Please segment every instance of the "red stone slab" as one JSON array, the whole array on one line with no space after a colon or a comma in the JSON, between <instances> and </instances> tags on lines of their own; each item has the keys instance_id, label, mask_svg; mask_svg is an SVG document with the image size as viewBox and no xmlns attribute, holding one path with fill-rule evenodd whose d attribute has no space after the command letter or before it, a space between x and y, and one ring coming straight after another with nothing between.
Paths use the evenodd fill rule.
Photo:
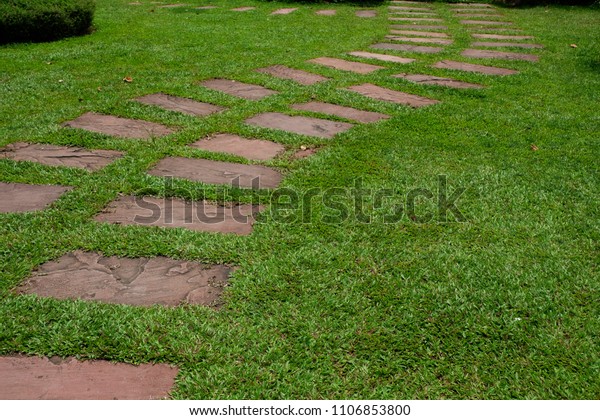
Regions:
<instances>
[{"instance_id":1,"label":"red stone slab","mask_svg":"<svg viewBox=\"0 0 600 420\"><path fill-rule=\"evenodd\" d=\"M272 15L286 15L294 12L299 9L297 8L284 8L276 10L275 11L270 14Z\"/></svg>"},{"instance_id":2,"label":"red stone slab","mask_svg":"<svg viewBox=\"0 0 600 420\"><path fill-rule=\"evenodd\" d=\"M43 210L60 197L64 193L72 189L72 187L67 187L55 185L37 185L17 183L6 183L0 182L0 213L19 213L32 211Z\"/></svg>"},{"instance_id":3,"label":"red stone slab","mask_svg":"<svg viewBox=\"0 0 600 420\"><path fill-rule=\"evenodd\" d=\"M409 30L391 30L390 32L397 35L412 35L422 37L444 38L448 38L449 36L450 35L444 33L438 32L417 31Z\"/></svg>"},{"instance_id":4,"label":"red stone slab","mask_svg":"<svg viewBox=\"0 0 600 420\"><path fill-rule=\"evenodd\" d=\"M208 151L232 154L252 160L268 160L273 158L285 151L284 145L265 140L244 138L234 134L223 133L214 135L196 142L189 146Z\"/></svg>"},{"instance_id":5,"label":"red stone slab","mask_svg":"<svg viewBox=\"0 0 600 420\"><path fill-rule=\"evenodd\" d=\"M466 57L477 58L488 58L510 60L522 60L535 62L539 60L539 58L537 55L527 54L508 52L496 51L484 50L470 49L466 49L460 54Z\"/></svg>"},{"instance_id":6,"label":"red stone slab","mask_svg":"<svg viewBox=\"0 0 600 420\"><path fill-rule=\"evenodd\" d=\"M469 25L494 26L504 26L513 25L513 23L511 22L495 21L473 20L461 20L460 23L463 24Z\"/></svg>"},{"instance_id":7,"label":"red stone slab","mask_svg":"<svg viewBox=\"0 0 600 420\"><path fill-rule=\"evenodd\" d=\"M217 90L230 95L250 100L258 100L271 95L277 94L278 92L261 86L239 82L234 80L220 79L211 79L199 83L203 86L210 89Z\"/></svg>"},{"instance_id":8,"label":"red stone slab","mask_svg":"<svg viewBox=\"0 0 600 420\"><path fill-rule=\"evenodd\" d=\"M326 10L319 10L315 12L316 15L329 16L333 16L337 14L337 11L335 10L328 9Z\"/></svg>"},{"instance_id":9,"label":"red stone slab","mask_svg":"<svg viewBox=\"0 0 600 420\"><path fill-rule=\"evenodd\" d=\"M357 57L371 59L380 60L380 61L396 63L405 64L411 63L415 61L415 59L383 54L374 53L361 51L348 52L348 54Z\"/></svg>"},{"instance_id":10,"label":"red stone slab","mask_svg":"<svg viewBox=\"0 0 600 420\"><path fill-rule=\"evenodd\" d=\"M255 214L262 210L262 206L246 204L227 206L220 206L203 201L186 201L175 198L141 197L123 196L109 204L103 211L95 217L96 221L122 225L155 226L166 228L183 228L195 231L243 235L247 235L252 232Z\"/></svg>"},{"instance_id":11,"label":"red stone slab","mask_svg":"<svg viewBox=\"0 0 600 420\"><path fill-rule=\"evenodd\" d=\"M389 49L393 50L413 52L424 53L438 53L444 49L440 47L436 47L413 45L404 44L384 43L371 44L371 48L378 49Z\"/></svg>"},{"instance_id":12,"label":"red stone slab","mask_svg":"<svg viewBox=\"0 0 600 420\"><path fill-rule=\"evenodd\" d=\"M432 38L405 37L398 36L392 35L388 35L384 38L394 41L403 42L425 43L429 43L441 45L449 45L453 43L453 40L448 39Z\"/></svg>"},{"instance_id":13,"label":"red stone slab","mask_svg":"<svg viewBox=\"0 0 600 420\"><path fill-rule=\"evenodd\" d=\"M432 10L431 7L420 7L400 6L388 6L388 9L391 10L396 10L415 11L427 11Z\"/></svg>"},{"instance_id":14,"label":"red stone slab","mask_svg":"<svg viewBox=\"0 0 600 420\"><path fill-rule=\"evenodd\" d=\"M179 369L163 364L145 364L137 366L123 363L114 363L99 360L91 361L79 361L73 358L64 359L55 357L49 359L45 357L3 356L0 360L0 399L6 400L147 400L167 398L174 384Z\"/></svg>"},{"instance_id":15,"label":"red stone slab","mask_svg":"<svg viewBox=\"0 0 600 420\"><path fill-rule=\"evenodd\" d=\"M139 306L150 306L154 305L173 306L185 304L213 306L219 303L219 298L232 270L229 266L219 265L209 266L194 262L178 261L166 257L138 258L107 257L91 252L75 251L64 255L60 259L43 264L17 289L17 293L56 298L60 300L73 299Z\"/></svg>"},{"instance_id":16,"label":"red stone slab","mask_svg":"<svg viewBox=\"0 0 600 420\"><path fill-rule=\"evenodd\" d=\"M151 94L141 97L135 99L135 101L148 105L156 106L168 110L195 116L204 116L225 110L225 108L218 106L185 98L160 93L155 94Z\"/></svg>"},{"instance_id":17,"label":"red stone slab","mask_svg":"<svg viewBox=\"0 0 600 420\"><path fill-rule=\"evenodd\" d=\"M534 39L534 37L532 36L520 35L510 35L490 34L472 34L473 38L484 39L509 40L523 40Z\"/></svg>"},{"instance_id":18,"label":"red stone slab","mask_svg":"<svg viewBox=\"0 0 600 420\"><path fill-rule=\"evenodd\" d=\"M473 42L470 46L485 47L510 47L530 49L535 49L544 48L544 46L540 44L519 43L509 42Z\"/></svg>"},{"instance_id":19,"label":"red stone slab","mask_svg":"<svg viewBox=\"0 0 600 420\"><path fill-rule=\"evenodd\" d=\"M47 144L34 144L19 142L11 144L0 150L0 158L11 159L17 161L29 161L51 166L62 166L79 168L91 171L101 169L123 155L123 152L104 150L90 150L78 147L72 147Z\"/></svg>"},{"instance_id":20,"label":"red stone slab","mask_svg":"<svg viewBox=\"0 0 600 420\"><path fill-rule=\"evenodd\" d=\"M385 67L369 64L327 57L321 57L307 61L309 62L321 65L339 70L349 71L361 74L367 74L385 68Z\"/></svg>"},{"instance_id":21,"label":"red stone slab","mask_svg":"<svg viewBox=\"0 0 600 420\"><path fill-rule=\"evenodd\" d=\"M358 17L365 18L369 18L376 17L377 15L377 11L373 10L358 10L360 11L356 11L355 14Z\"/></svg>"},{"instance_id":22,"label":"red stone slab","mask_svg":"<svg viewBox=\"0 0 600 420\"><path fill-rule=\"evenodd\" d=\"M291 80L303 85L310 85L329 80L329 78L319 75L301 70L291 68L281 65L276 65L258 69L256 71L274 76L279 78Z\"/></svg>"},{"instance_id":23,"label":"red stone slab","mask_svg":"<svg viewBox=\"0 0 600 420\"><path fill-rule=\"evenodd\" d=\"M380 87L372 84L366 83L366 84L348 87L349 90L370 98L409 106L416 108L435 104L439 103L439 101L390 89Z\"/></svg>"},{"instance_id":24,"label":"red stone slab","mask_svg":"<svg viewBox=\"0 0 600 420\"><path fill-rule=\"evenodd\" d=\"M416 74L408 74L405 73L401 74L393 75L393 77L401 78L420 84L432 85L436 85L454 88L458 88L462 89L471 88L479 89L484 87L483 85L465 82L449 78L434 76L430 75Z\"/></svg>"},{"instance_id":25,"label":"red stone slab","mask_svg":"<svg viewBox=\"0 0 600 420\"><path fill-rule=\"evenodd\" d=\"M436 68L456 70L479 73L483 74L492 75L501 75L499 76L518 74L519 72L515 70L474 64L454 61L449 60L445 60L434 64L432 67Z\"/></svg>"},{"instance_id":26,"label":"red stone slab","mask_svg":"<svg viewBox=\"0 0 600 420\"><path fill-rule=\"evenodd\" d=\"M205 159L201 159L178 157L166 157L159 161L155 167L151 169L148 173L155 176L179 178L203 182L209 184L226 185L244 188L254 188L258 189L271 188L276 188L280 184L282 177L280 173L273 169L264 166L224 162Z\"/></svg>"},{"instance_id":27,"label":"red stone slab","mask_svg":"<svg viewBox=\"0 0 600 420\"><path fill-rule=\"evenodd\" d=\"M240 7L236 8L230 9L232 11L241 12L250 11L256 9L255 7Z\"/></svg>"},{"instance_id":28,"label":"red stone slab","mask_svg":"<svg viewBox=\"0 0 600 420\"><path fill-rule=\"evenodd\" d=\"M340 122L336 122L322 119L299 116L291 116L279 113L269 112L260 114L246 120L245 122L249 124L261 127L286 131L298 134L323 138L331 138L340 133L352 128L352 124Z\"/></svg>"},{"instance_id":29,"label":"red stone slab","mask_svg":"<svg viewBox=\"0 0 600 420\"><path fill-rule=\"evenodd\" d=\"M419 29L434 30L447 30L448 28L447 26L443 25L429 25L409 24L394 24L389 26L394 29L407 30Z\"/></svg>"},{"instance_id":30,"label":"red stone slab","mask_svg":"<svg viewBox=\"0 0 600 420\"><path fill-rule=\"evenodd\" d=\"M88 112L73 120L65 123L62 126L81 129L98 133L127 138L134 138L147 139L153 137L158 137L167 135L172 133L173 131L165 126L155 123L146 121L123 118L119 117Z\"/></svg>"},{"instance_id":31,"label":"red stone slab","mask_svg":"<svg viewBox=\"0 0 600 420\"><path fill-rule=\"evenodd\" d=\"M362 123L371 123L390 118L388 117L390 116L380 113L360 110L352 108L328 103L318 102L307 102L309 103L291 105L293 109L298 110L314 112L337 116Z\"/></svg>"},{"instance_id":32,"label":"red stone slab","mask_svg":"<svg viewBox=\"0 0 600 420\"><path fill-rule=\"evenodd\" d=\"M433 22L442 22L443 20L444 19L434 18L426 18L398 17L390 17L387 19L394 21L405 21L412 22L410 21L419 22L424 22L428 21Z\"/></svg>"}]
</instances>

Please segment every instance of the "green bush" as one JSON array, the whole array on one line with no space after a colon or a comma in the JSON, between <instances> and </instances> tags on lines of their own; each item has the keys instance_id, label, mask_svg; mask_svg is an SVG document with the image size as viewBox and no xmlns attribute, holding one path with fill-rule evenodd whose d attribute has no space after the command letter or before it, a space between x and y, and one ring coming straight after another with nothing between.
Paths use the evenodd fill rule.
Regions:
<instances>
[{"instance_id":1,"label":"green bush","mask_svg":"<svg viewBox=\"0 0 600 420\"><path fill-rule=\"evenodd\" d=\"M95 8L94 0L0 0L0 43L6 43L28 41L50 41L70 36L83 34L88 32L91 25Z\"/></svg>"}]
</instances>

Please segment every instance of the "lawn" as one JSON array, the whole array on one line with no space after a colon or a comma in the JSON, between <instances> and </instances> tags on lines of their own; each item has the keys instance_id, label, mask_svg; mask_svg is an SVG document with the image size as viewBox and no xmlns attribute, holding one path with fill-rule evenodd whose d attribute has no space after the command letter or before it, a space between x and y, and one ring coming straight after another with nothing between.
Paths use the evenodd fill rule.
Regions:
<instances>
[{"instance_id":1,"label":"lawn","mask_svg":"<svg viewBox=\"0 0 600 420\"><path fill-rule=\"evenodd\" d=\"M388 34L387 4L376 7L380 16L366 20L354 16L356 6L276 3L247 0L215 0L218 9L158 8L148 2L136 7L127 0L98 0L93 34L49 43L0 46L0 146L25 141L124 151L127 155L97 173L0 159L0 181L74 186L46 212L0 215L0 354L54 355L135 363L166 362L180 367L173 399L508 399L599 399L600 391L600 9L573 7L502 9L504 15L545 47L538 62L463 59L459 54L472 40L445 4L435 3L456 42L439 54L398 53L418 60L411 64L383 64L386 69L363 76L305 62L320 56L347 58L346 52L364 50ZM102 224L92 218L120 194L137 193L217 201L224 192L232 202L273 204L272 192L225 188L175 179L169 188L145 171L165 156L206 157L244 163L244 159L187 148L195 140L220 131L280 142L289 152L268 164L285 174L282 186L293 190L311 206L295 206L283 217L267 209L249 237L168 229ZM38 265L79 249L127 257L158 256L238 266L220 309L191 306L145 308L15 295L14 290ZM385 113L393 118L378 123L359 125L329 141L249 126L243 120L263 111L307 115L288 106L313 99ZM60 127L62 123L89 111L147 120L178 128L175 134L150 140L129 140ZM229 107L224 113L198 118L139 104L130 99L158 91ZM417 109L367 99L341 88L368 82L439 100L439 104ZM282 92L255 103L203 88L198 82L215 76L258 84ZM328 82L306 87L253 71L277 63L331 77ZM389 76L403 72L435 74L487 85L486 89L462 90L416 84ZM497 77L430 68L442 58L519 69L519 75ZM445 221L434 205L444 181L448 197L464 188L455 205L464 219L449 210ZM383 220L418 191L429 190L434 198L417 200L414 214ZM319 152L305 160L290 157L300 146L320 146ZM282 7L300 7L290 15L272 16L268 13ZM338 9L337 16L314 16L315 9ZM363 189L362 211L355 212L356 189ZM256 6L254 12L228 12L229 7ZM345 214L326 204L337 187L335 201ZM386 191L387 199L377 200L377 191ZM194 7L209 1L185 0Z\"/></svg>"}]
</instances>

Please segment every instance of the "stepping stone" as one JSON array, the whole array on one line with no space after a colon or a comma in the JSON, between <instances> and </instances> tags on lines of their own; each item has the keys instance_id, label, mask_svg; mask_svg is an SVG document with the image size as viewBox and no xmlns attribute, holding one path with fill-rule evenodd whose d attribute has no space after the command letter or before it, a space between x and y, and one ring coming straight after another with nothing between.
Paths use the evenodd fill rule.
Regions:
<instances>
[{"instance_id":1,"label":"stepping stone","mask_svg":"<svg viewBox=\"0 0 600 420\"><path fill-rule=\"evenodd\" d=\"M409 30L391 30L390 32L394 34L401 35L411 35L425 37L444 38L448 38L449 36L450 35L444 33L438 32L415 31Z\"/></svg>"},{"instance_id":2,"label":"stepping stone","mask_svg":"<svg viewBox=\"0 0 600 420\"><path fill-rule=\"evenodd\" d=\"M392 11L388 14L394 15L398 15L417 16L417 17L424 16L439 16L435 13L427 12L404 11Z\"/></svg>"},{"instance_id":3,"label":"stepping stone","mask_svg":"<svg viewBox=\"0 0 600 420\"><path fill-rule=\"evenodd\" d=\"M270 14L272 15L287 15L299 9L297 8L284 8L276 10L275 11Z\"/></svg>"},{"instance_id":4,"label":"stepping stone","mask_svg":"<svg viewBox=\"0 0 600 420\"><path fill-rule=\"evenodd\" d=\"M454 61L449 60L445 60L434 64L432 67L437 68L444 69L459 70L463 71L479 73L489 75L497 75L501 76L518 74L519 72L515 70L474 64Z\"/></svg>"},{"instance_id":5,"label":"stepping stone","mask_svg":"<svg viewBox=\"0 0 600 420\"><path fill-rule=\"evenodd\" d=\"M399 6L389 6L388 9L391 10L396 10L415 11L428 11L433 10L429 7L419 7Z\"/></svg>"},{"instance_id":6,"label":"stepping stone","mask_svg":"<svg viewBox=\"0 0 600 420\"><path fill-rule=\"evenodd\" d=\"M466 57L477 58L491 58L495 59L516 60L522 60L534 62L538 61L539 57L536 55L519 53L496 51L485 50L471 49L466 49L460 54Z\"/></svg>"},{"instance_id":7,"label":"stepping stone","mask_svg":"<svg viewBox=\"0 0 600 420\"><path fill-rule=\"evenodd\" d=\"M461 24L474 25L479 25L486 26L484 25L497 26L502 26L513 25L513 23L511 22L493 21L471 20L461 20L460 22Z\"/></svg>"},{"instance_id":8,"label":"stepping stone","mask_svg":"<svg viewBox=\"0 0 600 420\"><path fill-rule=\"evenodd\" d=\"M457 14L461 14L480 13L495 13L496 11L495 9L479 8L468 8L464 9L452 9L453 12Z\"/></svg>"},{"instance_id":9,"label":"stepping stone","mask_svg":"<svg viewBox=\"0 0 600 420\"><path fill-rule=\"evenodd\" d=\"M253 125L265 128L281 130L301 135L312 136L329 139L340 133L344 132L353 127L353 125L348 123L330 121L322 119L299 116L291 116L279 113L269 112L260 114L246 120L247 124Z\"/></svg>"},{"instance_id":10,"label":"stepping stone","mask_svg":"<svg viewBox=\"0 0 600 420\"><path fill-rule=\"evenodd\" d=\"M138 102L149 105L157 106L164 109L194 116L204 116L225 110L225 108L218 106L193 100L186 98L178 97L160 93L155 94L151 94L134 99Z\"/></svg>"},{"instance_id":11,"label":"stepping stone","mask_svg":"<svg viewBox=\"0 0 600 420\"><path fill-rule=\"evenodd\" d=\"M254 10L257 9L254 7L240 7L236 8L230 9L230 11L242 12Z\"/></svg>"},{"instance_id":12,"label":"stepping stone","mask_svg":"<svg viewBox=\"0 0 600 420\"><path fill-rule=\"evenodd\" d=\"M265 140L251 139L244 138L234 134L221 133L211 136L191 144L190 146L199 149L214 152L227 153L253 160L268 160L273 158L285 151L284 145Z\"/></svg>"},{"instance_id":13,"label":"stepping stone","mask_svg":"<svg viewBox=\"0 0 600 420\"><path fill-rule=\"evenodd\" d=\"M428 21L433 22L442 22L443 20L444 19L434 18L419 18L401 17L403 18L397 17L390 17L387 19L394 21L405 21L424 22Z\"/></svg>"},{"instance_id":14,"label":"stepping stone","mask_svg":"<svg viewBox=\"0 0 600 420\"><path fill-rule=\"evenodd\" d=\"M360 11L356 11L355 15L358 17L365 18L370 18L375 17L377 16L377 12L374 10L358 10Z\"/></svg>"},{"instance_id":15,"label":"stepping stone","mask_svg":"<svg viewBox=\"0 0 600 420\"><path fill-rule=\"evenodd\" d=\"M115 160L123 156L123 152L104 150L90 150L78 147L71 147L46 144L33 144L22 142L18 142L8 145L0 151L0 158L11 159L17 161L29 161L51 166L64 166L85 169L91 171L101 169Z\"/></svg>"},{"instance_id":16,"label":"stepping stone","mask_svg":"<svg viewBox=\"0 0 600 420\"><path fill-rule=\"evenodd\" d=\"M418 5L423 6L431 4L429 3L418 1L392 1L389 3L397 5Z\"/></svg>"},{"instance_id":17,"label":"stepping stone","mask_svg":"<svg viewBox=\"0 0 600 420\"><path fill-rule=\"evenodd\" d=\"M331 79L326 77L312 73L287 67L282 65L275 65L268 67L255 70L262 73L269 74L275 77L296 81L298 83L304 85L311 85Z\"/></svg>"},{"instance_id":18,"label":"stepping stone","mask_svg":"<svg viewBox=\"0 0 600 420\"><path fill-rule=\"evenodd\" d=\"M406 64L413 62L417 60L410 58L405 58L397 56L367 52L359 51L349 52L348 54L353 56L362 58L373 59L382 61L395 63Z\"/></svg>"},{"instance_id":19,"label":"stepping stone","mask_svg":"<svg viewBox=\"0 0 600 420\"><path fill-rule=\"evenodd\" d=\"M264 166L215 161L206 159L201 159L178 157L166 157L159 161L157 165L148 172L151 175L165 177L171 177L203 182L207 184L227 185L242 188L250 188L257 189L274 188L278 187L283 176L275 170Z\"/></svg>"},{"instance_id":20,"label":"stepping stone","mask_svg":"<svg viewBox=\"0 0 600 420\"><path fill-rule=\"evenodd\" d=\"M95 217L96 221L122 225L155 226L166 228L183 228L195 231L218 233L230 233L240 235L247 235L252 232L255 214L262 210L262 206L246 204L227 206L220 206L203 201L186 201L175 198L168 198L123 196L113 202L99 214Z\"/></svg>"},{"instance_id":21,"label":"stepping stone","mask_svg":"<svg viewBox=\"0 0 600 420\"><path fill-rule=\"evenodd\" d=\"M381 69L385 69L385 67L379 66L363 63L327 57L321 57L307 61L309 62L321 65L339 70L349 71L361 74L367 74Z\"/></svg>"},{"instance_id":22,"label":"stepping stone","mask_svg":"<svg viewBox=\"0 0 600 420\"><path fill-rule=\"evenodd\" d=\"M163 5L157 7L159 8L175 8L179 7L188 6L187 4L169 4L167 5Z\"/></svg>"},{"instance_id":23,"label":"stepping stone","mask_svg":"<svg viewBox=\"0 0 600 420\"><path fill-rule=\"evenodd\" d=\"M474 89L484 88L484 86L479 84L469 83L449 78L428 75L418 74L408 74L405 73L401 74L393 75L393 77L401 78L420 84L432 85L436 85L454 88L476 88Z\"/></svg>"},{"instance_id":24,"label":"stepping stone","mask_svg":"<svg viewBox=\"0 0 600 420\"><path fill-rule=\"evenodd\" d=\"M75 251L64 255L60 259L43 264L26 280L25 284L16 290L21 294L33 294L44 297L50 297L61 300L72 299L138 306L162 305L171 307L186 304L211 306L217 303L232 271L231 267L220 265L208 266L194 262L178 261L166 257L138 258L105 257L99 254L91 252Z\"/></svg>"},{"instance_id":25,"label":"stepping stone","mask_svg":"<svg viewBox=\"0 0 600 420\"><path fill-rule=\"evenodd\" d=\"M436 30L447 30L448 28L447 26L441 25L424 25L410 24L406 24L400 25L395 24L389 26L394 29L407 30L417 29Z\"/></svg>"},{"instance_id":26,"label":"stepping stone","mask_svg":"<svg viewBox=\"0 0 600 420\"><path fill-rule=\"evenodd\" d=\"M488 34L473 34L471 35L475 38L482 39L486 39L509 40L523 40L534 39L534 37L532 36L518 35L510 35Z\"/></svg>"},{"instance_id":27,"label":"stepping stone","mask_svg":"<svg viewBox=\"0 0 600 420\"><path fill-rule=\"evenodd\" d=\"M470 46L485 47L513 47L530 49L543 48L544 46L540 44L519 43L507 42L473 42Z\"/></svg>"},{"instance_id":28,"label":"stepping stone","mask_svg":"<svg viewBox=\"0 0 600 420\"><path fill-rule=\"evenodd\" d=\"M439 103L439 101L423 97L402 92L381 87L368 83L362 85L352 86L347 89L349 90L358 93L369 98L384 101L410 106L416 108L435 104Z\"/></svg>"},{"instance_id":29,"label":"stepping stone","mask_svg":"<svg viewBox=\"0 0 600 420\"><path fill-rule=\"evenodd\" d=\"M384 38L394 41L404 42L425 43L430 43L442 45L449 45L453 43L453 40L447 39L429 38L407 37L403 37L392 35L388 35Z\"/></svg>"},{"instance_id":30,"label":"stepping stone","mask_svg":"<svg viewBox=\"0 0 600 420\"><path fill-rule=\"evenodd\" d=\"M403 51L423 53L439 53L444 49L440 47L435 47L412 45L404 44L382 43L378 43L370 46L371 48L378 49L390 49L394 50Z\"/></svg>"},{"instance_id":31,"label":"stepping stone","mask_svg":"<svg viewBox=\"0 0 600 420\"><path fill-rule=\"evenodd\" d=\"M65 193L73 188L55 185L37 185L17 183L8 183L0 182L0 213L19 213L32 211L43 210Z\"/></svg>"},{"instance_id":32,"label":"stepping stone","mask_svg":"<svg viewBox=\"0 0 600 420\"><path fill-rule=\"evenodd\" d=\"M360 110L352 108L328 103L318 102L309 102L304 104L298 104L292 105L292 109L332 115L363 123L371 123L390 118L388 117L390 116L380 113Z\"/></svg>"},{"instance_id":33,"label":"stepping stone","mask_svg":"<svg viewBox=\"0 0 600 420\"><path fill-rule=\"evenodd\" d=\"M505 15L493 14L460 14L462 15L458 15L458 17L463 18L503 18L504 16Z\"/></svg>"},{"instance_id":34,"label":"stepping stone","mask_svg":"<svg viewBox=\"0 0 600 420\"><path fill-rule=\"evenodd\" d=\"M0 399L7 400L147 400L167 398L174 385L178 369L165 364L144 364L137 366L100 360L86 361L79 361L73 358L64 359L55 357L2 356L0 360Z\"/></svg>"},{"instance_id":35,"label":"stepping stone","mask_svg":"<svg viewBox=\"0 0 600 420\"><path fill-rule=\"evenodd\" d=\"M486 3L455 3L450 5L450 7L458 8L465 7L484 8L496 8Z\"/></svg>"},{"instance_id":36,"label":"stepping stone","mask_svg":"<svg viewBox=\"0 0 600 420\"><path fill-rule=\"evenodd\" d=\"M333 16L337 14L337 10L319 10L315 12L316 15L329 16Z\"/></svg>"},{"instance_id":37,"label":"stepping stone","mask_svg":"<svg viewBox=\"0 0 600 420\"><path fill-rule=\"evenodd\" d=\"M98 133L126 138L133 138L148 139L154 137L166 136L174 131L163 125L146 121L123 118L119 117L88 112L73 120L63 124L64 127L76 128Z\"/></svg>"},{"instance_id":38,"label":"stepping stone","mask_svg":"<svg viewBox=\"0 0 600 420\"><path fill-rule=\"evenodd\" d=\"M227 94L238 97L250 100L258 100L271 95L277 94L278 92L261 86L239 82L234 80L220 79L211 79L201 82L201 85L207 88L220 91Z\"/></svg>"}]
</instances>

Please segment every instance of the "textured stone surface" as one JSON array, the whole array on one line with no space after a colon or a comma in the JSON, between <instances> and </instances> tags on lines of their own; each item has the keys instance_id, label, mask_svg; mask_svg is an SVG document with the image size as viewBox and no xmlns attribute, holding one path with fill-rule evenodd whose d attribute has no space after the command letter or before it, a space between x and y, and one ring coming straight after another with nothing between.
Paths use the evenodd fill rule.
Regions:
<instances>
[{"instance_id":1,"label":"textured stone surface","mask_svg":"<svg viewBox=\"0 0 600 420\"><path fill-rule=\"evenodd\" d=\"M429 75L417 74L409 74L403 73L392 76L394 77L401 78L417 83L422 84L445 86L447 87L458 88L483 88L484 86L477 84L460 81L454 79L448 78Z\"/></svg>"},{"instance_id":2,"label":"textured stone surface","mask_svg":"<svg viewBox=\"0 0 600 420\"><path fill-rule=\"evenodd\" d=\"M513 23L511 22L496 21L474 20L461 20L460 23L463 24L469 25L496 26L506 26L513 25Z\"/></svg>"},{"instance_id":3,"label":"textured stone surface","mask_svg":"<svg viewBox=\"0 0 600 420\"><path fill-rule=\"evenodd\" d=\"M348 54L357 57L371 59L380 60L380 61L396 63L405 64L411 63L415 61L415 59L402 57L391 55L374 53L361 51L348 52Z\"/></svg>"},{"instance_id":4,"label":"textured stone surface","mask_svg":"<svg viewBox=\"0 0 600 420\"><path fill-rule=\"evenodd\" d=\"M405 44L383 43L372 44L371 48L378 49L388 49L402 51L424 53L438 53L444 49L440 47L436 47L413 45Z\"/></svg>"},{"instance_id":5,"label":"textured stone surface","mask_svg":"<svg viewBox=\"0 0 600 420\"><path fill-rule=\"evenodd\" d=\"M276 10L275 11L270 14L272 15L286 15L292 13L297 10L299 9L297 8L284 8Z\"/></svg>"},{"instance_id":6,"label":"textured stone surface","mask_svg":"<svg viewBox=\"0 0 600 420\"><path fill-rule=\"evenodd\" d=\"M441 22L444 20L442 19L436 18L432 18L402 17L390 17L387 19L394 21L403 21L412 22L410 21L419 22Z\"/></svg>"},{"instance_id":7,"label":"textured stone surface","mask_svg":"<svg viewBox=\"0 0 600 420\"><path fill-rule=\"evenodd\" d=\"M279 113L269 112L260 114L246 120L246 123L264 128L277 129L303 135L312 136L323 138L331 138L340 133L352 128L352 124L340 122L336 122L322 119L299 116L291 116Z\"/></svg>"},{"instance_id":8,"label":"textured stone surface","mask_svg":"<svg viewBox=\"0 0 600 420\"><path fill-rule=\"evenodd\" d=\"M434 104L439 103L439 101L427 98L381 87L369 83L361 85L352 86L347 89L373 99L385 101L409 106L417 108Z\"/></svg>"},{"instance_id":9,"label":"textured stone surface","mask_svg":"<svg viewBox=\"0 0 600 420\"><path fill-rule=\"evenodd\" d=\"M488 58L510 60L522 60L535 62L539 60L539 57L536 55L519 53L496 51L485 50L471 49L466 49L460 54L466 57L477 58Z\"/></svg>"},{"instance_id":10,"label":"textured stone surface","mask_svg":"<svg viewBox=\"0 0 600 420\"><path fill-rule=\"evenodd\" d=\"M432 38L405 37L392 35L388 35L384 38L394 41L403 42L428 43L442 45L449 45L453 43L453 40L448 39Z\"/></svg>"},{"instance_id":11,"label":"textured stone surface","mask_svg":"<svg viewBox=\"0 0 600 420\"><path fill-rule=\"evenodd\" d=\"M258 69L256 71L274 76L279 78L291 80L303 85L310 85L329 80L329 78L319 75L301 70L291 68L281 65L276 65Z\"/></svg>"},{"instance_id":12,"label":"textured stone surface","mask_svg":"<svg viewBox=\"0 0 600 420\"><path fill-rule=\"evenodd\" d=\"M397 35L404 35L424 37L443 38L448 38L449 36L450 35L444 33L438 32L417 31L409 30L391 30L390 32Z\"/></svg>"},{"instance_id":13,"label":"textured stone surface","mask_svg":"<svg viewBox=\"0 0 600 420\"><path fill-rule=\"evenodd\" d=\"M473 38L484 39L509 40L523 40L534 39L534 37L533 36L521 35L511 35L491 34L472 34Z\"/></svg>"},{"instance_id":14,"label":"textured stone surface","mask_svg":"<svg viewBox=\"0 0 600 420\"><path fill-rule=\"evenodd\" d=\"M276 91L257 85L249 84L232 80L222 79L211 79L201 82L201 85L207 88L220 91L227 94L238 97L251 100L259 100L265 97L278 93Z\"/></svg>"},{"instance_id":15,"label":"textured stone surface","mask_svg":"<svg viewBox=\"0 0 600 420\"><path fill-rule=\"evenodd\" d=\"M189 115L198 116L205 116L224 110L224 108L222 107L185 98L160 93L143 96L135 99L138 102L149 105L157 106L164 109L172 111L179 112Z\"/></svg>"},{"instance_id":16,"label":"textured stone surface","mask_svg":"<svg viewBox=\"0 0 600 420\"><path fill-rule=\"evenodd\" d=\"M280 144L266 140L252 139L244 138L234 134L229 134L224 133L214 135L196 142L189 146L204 150L231 154L254 160L268 160L274 158L285 150L284 146Z\"/></svg>"},{"instance_id":17,"label":"textured stone surface","mask_svg":"<svg viewBox=\"0 0 600 420\"><path fill-rule=\"evenodd\" d=\"M337 10L327 9L325 10L319 10L315 12L317 15L328 16L333 16L337 14Z\"/></svg>"},{"instance_id":18,"label":"textured stone surface","mask_svg":"<svg viewBox=\"0 0 600 420\"><path fill-rule=\"evenodd\" d=\"M405 23L407 24L394 24L389 26L393 29L408 30L420 29L419 30L425 29L423 30L447 30L448 28L447 26L443 25L424 25Z\"/></svg>"},{"instance_id":19,"label":"textured stone surface","mask_svg":"<svg viewBox=\"0 0 600 420\"><path fill-rule=\"evenodd\" d=\"M104 115L88 112L73 120L62 124L66 127L76 128L99 133L109 135L127 138L138 138L145 139L167 135L172 133L172 130L160 124L146 121L130 119L107 115Z\"/></svg>"},{"instance_id":20,"label":"textured stone surface","mask_svg":"<svg viewBox=\"0 0 600 420\"><path fill-rule=\"evenodd\" d=\"M474 42L470 45L478 47L512 47L516 48L535 49L543 48L544 46L540 44L521 43L507 42L488 42L484 41L482 42Z\"/></svg>"},{"instance_id":21,"label":"textured stone surface","mask_svg":"<svg viewBox=\"0 0 600 420\"><path fill-rule=\"evenodd\" d=\"M449 60L446 60L435 63L432 67L436 68L458 70L480 73L490 75L509 75L518 74L519 72L515 70L475 64L453 61Z\"/></svg>"},{"instance_id":22,"label":"textured stone surface","mask_svg":"<svg viewBox=\"0 0 600 420\"><path fill-rule=\"evenodd\" d=\"M0 182L0 213L18 213L32 211L43 210L63 194L72 188L68 187L53 185L37 185L17 183L6 183Z\"/></svg>"},{"instance_id":23,"label":"textured stone surface","mask_svg":"<svg viewBox=\"0 0 600 420\"><path fill-rule=\"evenodd\" d=\"M367 74L373 72L377 70L383 69L386 67L379 66L363 63L327 57L322 57L314 59L308 61L312 63L318 64L339 70L349 71L361 74Z\"/></svg>"},{"instance_id":24,"label":"textured stone surface","mask_svg":"<svg viewBox=\"0 0 600 420\"><path fill-rule=\"evenodd\" d=\"M363 123L370 123L390 118L389 116L381 113L359 110L354 108L320 102L309 102L304 104L298 104L292 105L293 109L298 110L309 111L338 116L339 117L348 119Z\"/></svg>"},{"instance_id":25,"label":"textured stone surface","mask_svg":"<svg viewBox=\"0 0 600 420\"><path fill-rule=\"evenodd\" d=\"M358 17L365 18L369 18L376 17L377 15L377 11L373 10L358 10L360 11L356 11L355 15Z\"/></svg>"},{"instance_id":26,"label":"textured stone surface","mask_svg":"<svg viewBox=\"0 0 600 420\"><path fill-rule=\"evenodd\" d=\"M79 361L73 358L64 359L55 357L49 359L45 357L3 356L0 360L0 400L142 400L166 398L173 387L179 369L163 364L145 364L137 366L123 363L113 363L106 361Z\"/></svg>"}]
</instances>

